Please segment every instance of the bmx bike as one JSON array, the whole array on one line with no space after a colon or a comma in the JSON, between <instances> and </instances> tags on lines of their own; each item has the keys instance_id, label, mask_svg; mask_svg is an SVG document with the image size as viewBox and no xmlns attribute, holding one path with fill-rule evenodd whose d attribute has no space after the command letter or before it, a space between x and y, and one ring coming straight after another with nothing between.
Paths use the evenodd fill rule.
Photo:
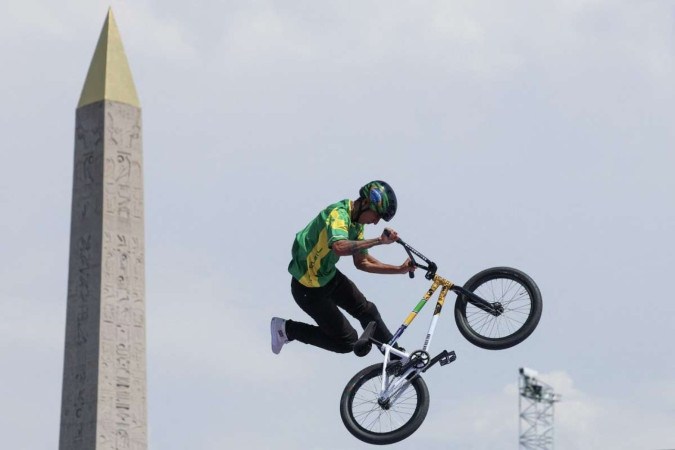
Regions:
<instances>
[{"instance_id":1,"label":"bmx bike","mask_svg":"<svg viewBox=\"0 0 675 450\"><path fill-rule=\"evenodd\" d=\"M461 334L471 343L484 349L497 350L509 348L518 344L533 333L543 312L541 294L535 282L522 271L508 267L495 267L484 270L471 277L462 287L436 274L438 266L401 239L396 239L407 251L412 265L426 270L425 278L432 281L432 285L388 343L379 342L373 338L375 322L369 323L354 346L354 352L359 356L368 355L374 343L384 354L384 363L371 365L353 376L344 389L340 402L340 415L348 431L357 438L367 443L383 445L398 442L410 436L420 427L427 415L430 399L428 388L421 375L439 362L442 367L457 359L455 352L444 350L434 357L430 357L429 348L447 293L452 290L457 296L454 308L456 324ZM399 338L439 287L441 288L431 322L422 348L409 353L394 346ZM413 256L423 259L426 265L420 264Z\"/></svg>"}]
</instances>

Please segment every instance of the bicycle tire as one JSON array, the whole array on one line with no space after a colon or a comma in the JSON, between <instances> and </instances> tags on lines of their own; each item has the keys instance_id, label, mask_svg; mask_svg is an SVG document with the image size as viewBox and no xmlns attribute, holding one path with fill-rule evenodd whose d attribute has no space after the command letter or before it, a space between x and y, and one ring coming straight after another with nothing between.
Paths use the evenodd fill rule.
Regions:
<instances>
[{"instance_id":1,"label":"bicycle tire","mask_svg":"<svg viewBox=\"0 0 675 450\"><path fill-rule=\"evenodd\" d=\"M496 317L474 306L462 295L458 295L455 305L455 320L460 332L469 342L483 349L500 350L512 347L520 343L530 336L538 325L542 312L543 305L540 290L534 281L526 274L520 270L508 267L495 267L479 272L467 281L464 288L479 295L489 302L500 302L504 307L504 313ZM508 334L501 336L497 336L502 329L508 330Z\"/></svg>"},{"instance_id":2,"label":"bicycle tire","mask_svg":"<svg viewBox=\"0 0 675 450\"><path fill-rule=\"evenodd\" d=\"M377 401L379 390L381 386L382 364L375 364L365 368L358 373L349 381L344 390L340 402L340 415L347 430L354 436L364 442L377 445L386 445L401 441L415 432L421 425L425 419L428 411L430 398L427 386L423 379L418 376L411 381L404 392L407 397L402 398L387 410L381 407ZM389 431L382 432L381 423L378 432L362 422L368 418L372 412L375 416L372 425L381 418L390 424L394 423L392 417L397 411L392 412L395 406L402 409L397 412L413 410L408 419L400 426ZM368 403L363 412L355 410ZM414 397L414 409L411 402L405 403ZM355 400L363 402L355 404ZM372 389L368 390L371 383Z\"/></svg>"}]
</instances>

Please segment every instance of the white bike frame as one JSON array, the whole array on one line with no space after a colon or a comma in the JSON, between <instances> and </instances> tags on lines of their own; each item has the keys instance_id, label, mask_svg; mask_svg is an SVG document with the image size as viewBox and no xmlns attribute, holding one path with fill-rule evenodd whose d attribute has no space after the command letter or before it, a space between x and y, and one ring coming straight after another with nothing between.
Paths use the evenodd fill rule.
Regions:
<instances>
[{"instance_id":1,"label":"white bike frame","mask_svg":"<svg viewBox=\"0 0 675 450\"><path fill-rule=\"evenodd\" d=\"M390 362L390 357L392 354L401 358L400 361L404 366L410 362L411 354L406 353L399 350L393 346L407 328L439 287L442 287L437 301L436 306L422 350L428 355L430 345L447 293L455 284L439 275L434 275L432 286L426 293L413 310L406 318L389 343L381 346L384 351L384 358L382 378L382 385L380 393L379 400L384 401L395 402L411 381L429 366L429 359L422 367L415 367L416 364L411 365L404 373L397 376L388 377L387 372L387 368Z\"/></svg>"}]
</instances>

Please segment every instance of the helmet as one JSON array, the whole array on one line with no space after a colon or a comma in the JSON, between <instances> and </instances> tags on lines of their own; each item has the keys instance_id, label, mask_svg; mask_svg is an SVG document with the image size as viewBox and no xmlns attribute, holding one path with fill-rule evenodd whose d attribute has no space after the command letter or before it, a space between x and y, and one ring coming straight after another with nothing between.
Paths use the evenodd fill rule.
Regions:
<instances>
[{"instance_id":1,"label":"helmet","mask_svg":"<svg viewBox=\"0 0 675 450\"><path fill-rule=\"evenodd\" d=\"M360 197L369 199L369 205L370 209L378 213L383 220L388 221L392 219L396 212L397 208L397 201L395 193L389 184L380 180L375 180L364 185L359 192Z\"/></svg>"}]
</instances>

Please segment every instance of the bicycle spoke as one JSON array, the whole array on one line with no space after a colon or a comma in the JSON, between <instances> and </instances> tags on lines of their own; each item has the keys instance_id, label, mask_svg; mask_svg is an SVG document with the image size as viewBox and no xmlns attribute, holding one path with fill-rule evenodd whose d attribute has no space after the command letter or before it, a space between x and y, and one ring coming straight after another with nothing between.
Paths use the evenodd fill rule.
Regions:
<instances>
[{"instance_id":1,"label":"bicycle spoke","mask_svg":"<svg viewBox=\"0 0 675 450\"><path fill-rule=\"evenodd\" d=\"M364 423L364 427L368 429L372 429L373 425L377 422L380 426L380 432L381 430L381 425L379 421L380 417L381 418L383 410L381 408L380 410L372 411L375 412L377 414L375 418L370 423L366 425Z\"/></svg>"},{"instance_id":2,"label":"bicycle spoke","mask_svg":"<svg viewBox=\"0 0 675 450\"><path fill-rule=\"evenodd\" d=\"M357 389L352 402L352 412L354 420L363 428L373 432L382 433L387 433L401 428L411 419L417 409L417 394L414 388L409 384L403 386L401 394L396 400L392 399L388 409L384 409L378 402L382 380L382 376L378 375L365 382Z\"/></svg>"},{"instance_id":3,"label":"bicycle spoke","mask_svg":"<svg viewBox=\"0 0 675 450\"><path fill-rule=\"evenodd\" d=\"M476 287L475 293L489 303L493 304L498 303L502 305L503 311L500 315L495 316L467 302L465 316L469 327L482 336L493 339L501 339L515 334L522 326L530 315L532 306L532 300L526 288L516 280L508 278L497 278L488 280Z\"/></svg>"}]
</instances>

